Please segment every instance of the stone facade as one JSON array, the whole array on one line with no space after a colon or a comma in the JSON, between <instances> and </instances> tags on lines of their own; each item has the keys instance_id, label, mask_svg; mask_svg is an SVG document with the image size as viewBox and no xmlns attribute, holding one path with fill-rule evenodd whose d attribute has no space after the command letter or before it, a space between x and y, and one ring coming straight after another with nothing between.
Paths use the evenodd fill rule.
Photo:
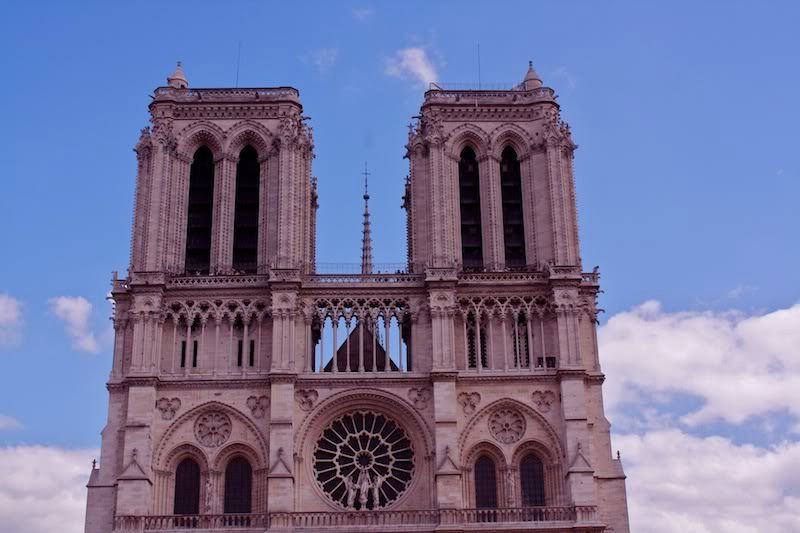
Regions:
<instances>
[{"instance_id":1,"label":"stone facade","mask_svg":"<svg viewBox=\"0 0 800 533\"><path fill-rule=\"evenodd\" d=\"M144 129L136 146L138 173L129 276L113 280L115 346L109 383L109 417L103 432L100 466L91 470L85 532L196 529L203 531L401 531L468 530L628 532L624 471L610 449L609 424L604 415L596 334L598 272L582 272L572 165L574 145L552 90L544 87L531 66L522 84L504 91L451 91L435 86L426 93L419 120L410 126L407 148L410 170L404 199L408 220L408 270L373 274L371 259L358 274L323 274L315 268L316 185L311 173L313 141L295 88L192 89L180 66L150 103L152 127ZM189 195L200 146L213 155L213 187L207 272L186 271L187 234L192 239ZM235 269L233 255L237 224L239 164L245 146L254 149L258 159L257 264L247 273ZM474 172L470 151L477 167L480 257L464 261L466 234L464 172ZM232 500L236 482L228 470L235 458L248 464L246 504ZM188 460L200 470L185 486L176 470ZM516 235L509 221L514 209L523 215ZM518 165L517 200L507 201L514 184L512 171ZM509 239L522 243L510 265ZM531 478L542 487L531 493ZM247 512L230 511L243 504Z\"/></svg>"}]
</instances>

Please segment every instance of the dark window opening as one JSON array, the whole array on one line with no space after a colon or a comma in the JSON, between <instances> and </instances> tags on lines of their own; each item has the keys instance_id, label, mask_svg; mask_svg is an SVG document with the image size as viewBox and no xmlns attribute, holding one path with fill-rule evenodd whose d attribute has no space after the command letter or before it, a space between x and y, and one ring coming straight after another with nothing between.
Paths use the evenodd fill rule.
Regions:
<instances>
[{"instance_id":1,"label":"dark window opening","mask_svg":"<svg viewBox=\"0 0 800 533\"><path fill-rule=\"evenodd\" d=\"M520 475L522 499L522 506L545 506L544 471L544 467L541 460L533 454L529 454L523 458L520 464Z\"/></svg>"},{"instance_id":2,"label":"dark window opening","mask_svg":"<svg viewBox=\"0 0 800 533\"><path fill-rule=\"evenodd\" d=\"M251 339L249 345L249 358L248 362L250 367L254 367L255 351L255 340Z\"/></svg>"},{"instance_id":3,"label":"dark window opening","mask_svg":"<svg viewBox=\"0 0 800 533\"><path fill-rule=\"evenodd\" d=\"M526 262L524 228L520 165L517 155L513 148L509 146L503 150L500 164L502 205L504 237L505 259L505 264L507 268L524 267Z\"/></svg>"},{"instance_id":4,"label":"dark window opening","mask_svg":"<svg viewBox=\"0 0 800 533\"><path fill-rule=\"evenodd\" d=\"M479 175L478 164L474 150L469 147L462 149L459 165L460 223L461 221L462 263L465 270L483 269L483 261Z\"/></svg>"},{"instance_id":5,"label":"dark window opening","mask_svg":"<svg viewBox=\"0 0 800 533\"><path fill-rule=\"evenodd\" d=\"M184 339L181 343L180 368L184 368L186 365L186 355L187 343Z\"/></svg>"},{"instance_id":6,"label":"dark window opening","mask_svg":"<svg viewBox=\"0 0 800 533\"><path fill-rule=\"evenodd\" d=\"M556 356L548 356L543 358L538 356L537 361L537 368L557 368L556 360Z\"/></svg>"},{"instance_id":7,"label":"dark window opening","mask_svg":"<svg viewBox=\"0 0 800 533\"><path fill-rule=\"evenodd\" d=\"M252 508L252 468L248 461L241 457L237 457L230 461L226 467L225 476L224 501L224 513L237 513L241 514L250 513Z\"/></svg>"},{"instance_id":8,"label":"dark window opening","mask_svg":"<svg viewBox=\"0 0 800 533\"><path fill-rule=\"evenodd\" d=\"M476 494L475 499L477 508L498 508L497 487L496 470L494 461L490 458L484 455L477 460L475 466L475 488Z\"/></svg>"},{"instance_id":9,"label":"dark window opening","mask_svg":"<svg viewBox=\"0 0 800 533\"><path fill-rule=\"evenodd\" d=\"M482 327L478 328L476 324L476 320L474 314L469 314L467 318L467 362L469 368L477 368L479 360L481 368L488 368L487 347L487 333L486 328ZM478 340L480 340L480 346L478 350Z\"/></svg>"},{"instance_id":10,"label":"dark window opening","mask_svg":"<svg viewBox=\"0 0 800 533\"><path fill-rule=\"evenodd\" d=\"M196 461L190 458L186 458L181 461L176 469L175 480L174 514L179 515L191 515L199 513L200 486L200 468Z\"/></svg>"},{"instance_id":11,"label":"dark window opening","mask_svg":"<svg viewBox=\"0 0 800 533\"><path fill-rule=\"evenodd\" d=\"M185 268L186 272L208 274L210 269L211 241L213 210L214 168L213 155L208 147L202 145L195 153L190 172L187 218Z\"/></svg>"},{"instance_id":12,"label":"dark window opening","mask_svg":"<svg viewBox=\"0 0 800 533\"><path fill-rule=\"evenodd\" d=\"M193 344L192 366L193 367L197 367L198 357L198 341L194 339Z\"/></svg>"},{"instance_id":13,"label":"dark window opening","mask_svg":"<svg viewBox=\"0 0 800 533\"><path fill-rule=\"evenodd\" d=\"M238 340L237 345L237 365L238 367L242 367L243 361L243 340Z\"/></svg>"},{"instance_id":14,"label":"dark window opening","mask_svg":"<svg viewBox=\"0 0 800 533\"><path fill-rule=\"evenodd\" d=\"M260 165L258 161L258 156L254 148L247 145L240 153L239 161L237 165L233 245L233 270L244 273L257 273L257 265L259 196Z\"/></svg>"}]
</instances>

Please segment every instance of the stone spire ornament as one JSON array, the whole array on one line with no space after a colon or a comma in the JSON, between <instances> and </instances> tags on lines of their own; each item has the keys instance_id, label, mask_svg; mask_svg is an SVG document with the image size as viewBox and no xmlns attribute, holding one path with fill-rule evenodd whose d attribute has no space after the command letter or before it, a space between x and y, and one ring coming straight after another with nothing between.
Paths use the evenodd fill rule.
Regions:
<instances>
[{"instance_id":1,"label":"stone spire ornament","mask_svg":"<svg viewBox=\"0 0 800 533\"><path fill-rule=\"evenodd\" d=\"M532 61L529 61L528 69L522 84L522 88L525 90L531 90L542 87L543 85L542 81L538 74L535 70L532 64Z\"/></svg>"},{"instance_id":2,"label":"stone spire ornament","mask_svg":"<svg viewBox=\"0 0 800 533\"><path fill-rule=\"evenodd\" d=\"M364 202L363 224L362 235L362 246L361 269L361 274L372 274L373 268L372 249L371 232L370 217L368 203L370 197L368 191L368 179L369 173L367 169L367 164L365 161L364 180L365 187L363 196Z\"/></svg>"},{"instance_id":3,"label":"stone spire ornament","mask_svg":"<svg viewBox=\"0 0 800 533\"><path fill-rule=\"evenodd\" d=\"M185 75L182 65L181 61L178 61L175 71L167 78L168 86L175 88L182 89L188 88L188 82Z\"/></svg>"}]
</instances>

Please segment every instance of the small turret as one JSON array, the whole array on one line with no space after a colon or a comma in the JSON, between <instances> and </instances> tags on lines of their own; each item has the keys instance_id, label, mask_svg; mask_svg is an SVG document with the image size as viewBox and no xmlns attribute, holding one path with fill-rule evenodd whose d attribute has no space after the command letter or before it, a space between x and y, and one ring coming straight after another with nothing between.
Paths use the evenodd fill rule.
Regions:
<instances>
[{"instance_id":1,"label":"small turret","mask_svg":"<svg viewBox=\"0 0 800 533\"><path fill-rule=\"evenodd\" d=\"M182 89L188 88L188 82L185 76L185 74L180 61L178 61L175 71L167 78L168 86L175 88Z\"/></svg>"},{"instance_id":2,"label":"small turret","mask_svg":"<svg viewBox=\"0 0 800 533\"><path fill-rule=\"evenodd\" d=\"M531 61L529 61L529 66L522 84L522 88L525 90L531 90L542 87L543 85L542 81L538 74L534 69Z\"/></svg>"}]
</instances>

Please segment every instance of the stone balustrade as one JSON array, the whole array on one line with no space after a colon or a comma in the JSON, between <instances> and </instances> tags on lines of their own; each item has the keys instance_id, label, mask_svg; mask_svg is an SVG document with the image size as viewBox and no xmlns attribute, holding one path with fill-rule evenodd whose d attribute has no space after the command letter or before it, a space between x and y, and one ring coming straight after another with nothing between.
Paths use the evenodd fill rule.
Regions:
<instances>
[{"instance_id":1,"label":"stone balustrade","mask_svg":"<svg viewBox=\"0 0 800 533\"><path fill-rule=\"evenodd\" d=\"M283 513L161 516L116 516L113 531L181 531L187 529L198 531L234 530L238 531L289 530L317 530L321 528L344 531L374 531L379 528L384 531L426 531L456 529L492 530L491 524L502 524L503 531L523 530L527 532L537 531L558 530L574 525L579 526L583 532L600 532L605 527L598 520L596 506L551 506L545 507L422 510L400 511L300 512Z\"/></svg>"}]
</instances>

